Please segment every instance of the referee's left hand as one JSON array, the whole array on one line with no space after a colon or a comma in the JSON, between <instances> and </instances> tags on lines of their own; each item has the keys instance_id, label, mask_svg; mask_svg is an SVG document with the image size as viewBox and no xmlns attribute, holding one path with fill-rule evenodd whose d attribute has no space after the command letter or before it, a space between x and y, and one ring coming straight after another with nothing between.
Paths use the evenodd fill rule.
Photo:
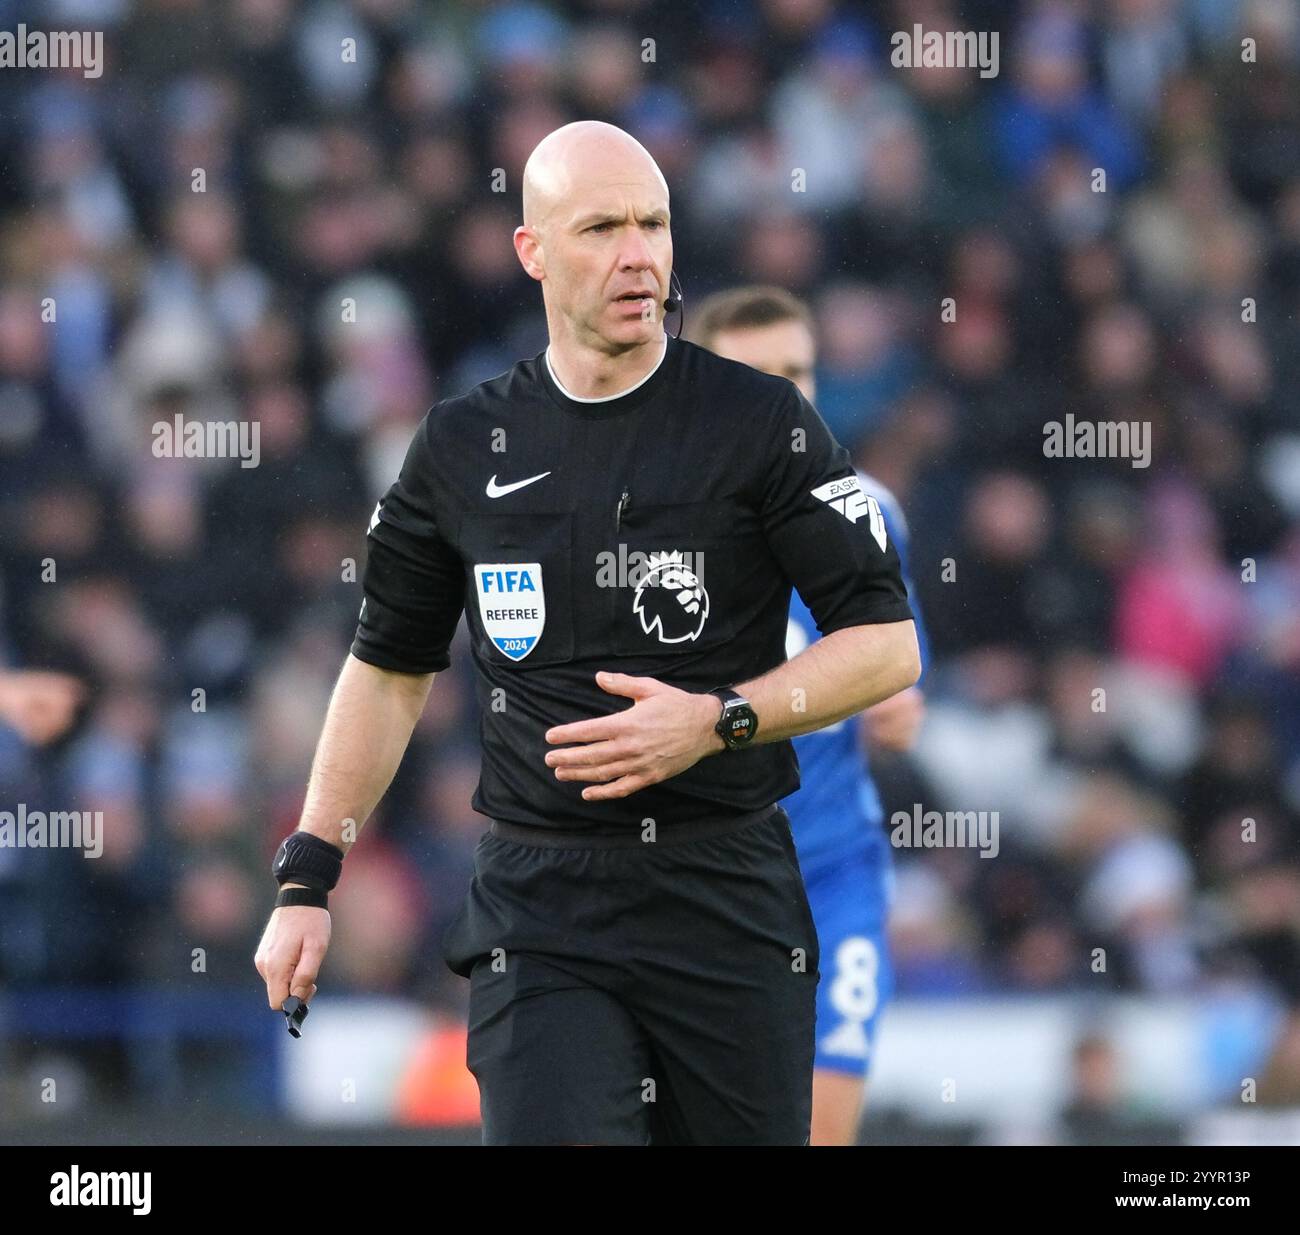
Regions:
<instances>
[{"instance_id":1,"label":"referee's left hand","mask_svg":"<svg viewBox=\"0 0 1300 1235\"><path fill-rule=\"evenodd\" d=\"M582 791L582 797L589 801L620 798L685 771L706 755L726 749L714 728L722 707L715 696L684 691L650 678L601 671L595 681L605 691L635 700L633 707L610 715L554 727L545 732L546 741L552 745L578 743L565 749L549 751L544 758L559 780L595 782Z\"/></svg>"}]
</instances>

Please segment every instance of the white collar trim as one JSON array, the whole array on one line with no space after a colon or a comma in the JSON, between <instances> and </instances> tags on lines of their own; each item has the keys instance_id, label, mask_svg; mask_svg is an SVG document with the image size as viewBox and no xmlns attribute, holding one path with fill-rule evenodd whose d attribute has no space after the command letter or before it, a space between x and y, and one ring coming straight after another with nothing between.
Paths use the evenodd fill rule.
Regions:
<instances>
[{"instance_id":1,"label":"white collar trim","mask_svg":"<svg viewBox=\"0 0 1300 1235\"><path fill-rule=\"evenodd\" d=\"M622 391L607 396L593 397L579 397L568 391L559 380L551 364L549 343L545 353L545 359L551 378L560 392L567 398L573 401L583 403L596 403L605 402L621 398L633 392L646 382L658 369L666 356L668 337L666 331L663 336L663 345L659 359L647 374L631 386Z\"/></svg>"}]
</instances>

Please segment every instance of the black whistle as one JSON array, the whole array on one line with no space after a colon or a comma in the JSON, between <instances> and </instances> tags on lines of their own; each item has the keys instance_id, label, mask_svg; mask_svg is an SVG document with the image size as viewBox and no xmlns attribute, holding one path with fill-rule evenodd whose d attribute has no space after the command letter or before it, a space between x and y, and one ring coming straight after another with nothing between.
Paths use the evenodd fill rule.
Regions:
<instances>
[{"instance_id":1,"label":"black whistle","mask_svg":"<svg viewBox=\"0 0 1300 1235\"><path fill-rule=\"evenodd\" d=\"M301 1038L301 1027L308 1014L309 1008L307 1004L297 997L290 996L283 1003L281 1009L285 1015L289 1034L295 1038Z\"/></svg>"}]
</instances>

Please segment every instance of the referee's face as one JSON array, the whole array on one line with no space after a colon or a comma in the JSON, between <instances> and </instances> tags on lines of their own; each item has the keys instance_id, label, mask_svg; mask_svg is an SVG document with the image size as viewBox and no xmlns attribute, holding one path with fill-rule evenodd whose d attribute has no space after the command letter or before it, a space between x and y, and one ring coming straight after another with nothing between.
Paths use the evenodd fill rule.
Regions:
<instances>
[{"instance_id":1,"label":"referee's face","mask_svg":"<svg viewBox=\"0 0 1300 1235\"><path fill-rule=\"evenodd\" d=\"M816 355L815 342L811 330L801 321L793 318L760 326L735 327L719 331L705 345L717 355L746 364L761 371L789 378L810 402L815 403L816 392L814 370Z\"/></svg>"},{"instance_id":2,"label":"referee's face","mask_svg":"<svg viewBox=\"0 0 1300 1235\"><path fill-rule=\"evenodd\" d=\"M541 231L540 255L544 266L547 301L581 343L608 352L618 352L659 340L673 257L668 201L661 178L626 166L574 184L574 191L554 210Z\"/></svg>"}]
</instances>

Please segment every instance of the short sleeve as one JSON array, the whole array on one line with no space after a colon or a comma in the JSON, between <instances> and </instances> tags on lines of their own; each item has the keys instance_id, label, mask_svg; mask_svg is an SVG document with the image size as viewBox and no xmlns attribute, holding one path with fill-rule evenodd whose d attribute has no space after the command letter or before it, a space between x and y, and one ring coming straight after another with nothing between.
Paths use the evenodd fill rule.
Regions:
<instances>
[{"instance_id":1,"label":"short sleeve","mask_svg":"<svg viewBox=\"0 0 1300 1235\"><path fill-rule=\"evenodd\" d=\"M448 650L464 607L463 564L436 524L432 487L434 480L427 416L414 436L398 478L377 505L367 533L367 560L363 575L363 601L351 652L356 658L384 669L419 674L444 670L451 664Z\"/></svg>"},{"instance_id":2,"label":"short sleeve","mask_svg":"<svg viewBox=\"0 0 1300 1235\"><path fill-rule=\"evenodd\" d=\"M822 636L853 625L908 621L912 617L897 550L887 529L879 501L864 490L846 449L837 443L816 410L791 383L769 448L762 502L762 521L770 548L812 615Z\"/></svg>"}]
</instances>

